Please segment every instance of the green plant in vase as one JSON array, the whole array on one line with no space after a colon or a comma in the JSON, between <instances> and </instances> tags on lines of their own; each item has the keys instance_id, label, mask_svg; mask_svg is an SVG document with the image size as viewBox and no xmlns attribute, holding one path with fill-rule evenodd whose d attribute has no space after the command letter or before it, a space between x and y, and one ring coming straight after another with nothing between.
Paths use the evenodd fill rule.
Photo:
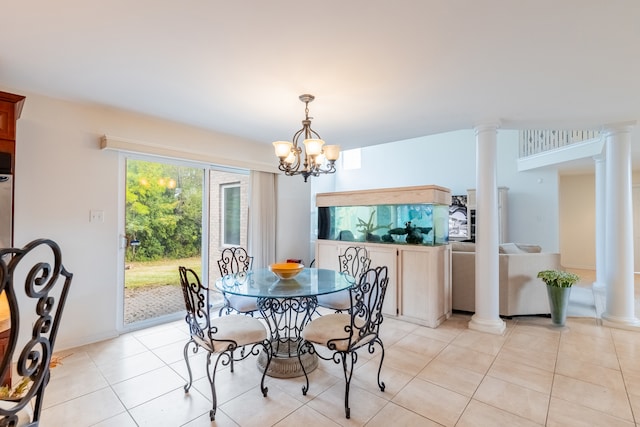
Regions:
<instances>
[{"instance_id":1,"label":"green plant in vase","mask_svg":"<svg viewBox=\"0 0 640 427\"><path fill-rule=\"evenodd\" d=\"M581 279L577 274L569 272L557 270L544 270L537 273L537 277L543 280L547 287L547 291L551 313L552 323L558 326L564 326L566 319L567 309L572 286Z\"/></svg>"}]
</instances>

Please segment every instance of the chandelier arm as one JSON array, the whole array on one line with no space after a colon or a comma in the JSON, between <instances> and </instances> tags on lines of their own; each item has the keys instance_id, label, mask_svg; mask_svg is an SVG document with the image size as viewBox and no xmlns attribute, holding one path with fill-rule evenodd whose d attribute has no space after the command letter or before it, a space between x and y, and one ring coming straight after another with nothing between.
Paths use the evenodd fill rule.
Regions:
<instances>
[{"instance_id":1,"label":"chandelier arm","mask_svg":"<svg viewBox=\"0 0 640 427\"><path fill-rule=\"evenodd\" d=\"M318 166L315 167L314 170L315 173L314 176L318 176L320 174L327 174L334 173L336 170L334 161L329 161L325 168L324 169Z\"/></svg>"},{"instance_id":2,"label":"chandelier arm","mask_svg":"<svg viewBox=\"0 0 640 427\"><path fill-rule=\"evenodd\" d=\"M303 132L305 132L305 127L304 127L299 130L293 135L292 142L294 147L299 148L299 146L298 141Z\"/></svg>"},{"instance_id":3,"label":"chandelier arm","mask_svg":"<svg viewBox=\"0 0 640 427\"><path fill-rule=\"evenodd\" d=\"M316 135L314 136L318 139L322 139L318 133L309 127L309 130L311 134Z\"/></svg>"}]
</instances>

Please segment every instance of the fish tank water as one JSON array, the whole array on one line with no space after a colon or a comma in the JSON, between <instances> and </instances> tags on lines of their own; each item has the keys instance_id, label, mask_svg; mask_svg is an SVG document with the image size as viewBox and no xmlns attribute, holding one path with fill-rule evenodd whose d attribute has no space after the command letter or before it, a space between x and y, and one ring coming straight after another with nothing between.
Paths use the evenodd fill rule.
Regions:
<instances>
[{"instance_id":1,"label":"fish tank water","mask_svg":"<svg viewBox=\"0 0 640 427\"><path fill-rule=\"evenodd\" d=\"M449 206L444 204L424 203L416 204L389 204L358 206L330 206L318 208L318 238L322 239L361 242L368 242L402 244L435 245L447 244L449 240Z\"/></svg>"}]
</instances>

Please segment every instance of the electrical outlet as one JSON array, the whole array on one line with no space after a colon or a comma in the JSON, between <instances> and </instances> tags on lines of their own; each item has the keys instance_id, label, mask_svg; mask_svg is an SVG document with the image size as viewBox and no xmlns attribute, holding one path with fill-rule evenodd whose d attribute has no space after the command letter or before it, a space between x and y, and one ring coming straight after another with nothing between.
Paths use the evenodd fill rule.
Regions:
<instances>
[{"instance_id":1,"label":"electrical outlet","mask_svg":"<svg viewBox=\"0 0 640 427\"><path fill-rule=\"evenodd\" d=\"M100 210L90 210L90 222L104 222L104 211Z\"/></svg>"}]
</instances>

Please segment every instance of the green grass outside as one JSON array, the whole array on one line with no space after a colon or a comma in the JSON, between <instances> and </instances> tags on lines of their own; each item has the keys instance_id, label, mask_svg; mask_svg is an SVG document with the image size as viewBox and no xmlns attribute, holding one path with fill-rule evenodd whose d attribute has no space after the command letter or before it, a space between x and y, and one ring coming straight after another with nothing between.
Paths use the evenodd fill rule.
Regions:
<instances>
[{"instance_id":1,"label":"green grass outside","mask_svg":"<svg viewBox=\"0 0 640 427\"><path fill-rule=\"evenodd\" d=\"M201 257L197 257L181 259L171 259L156 261L134 262L127 262L125 272L125 288L133 288L151 285L175 285L179 287L180 283L178 269L179 266L184 266L192 269L201 276Z\"/></svg>"}]
</instances>

